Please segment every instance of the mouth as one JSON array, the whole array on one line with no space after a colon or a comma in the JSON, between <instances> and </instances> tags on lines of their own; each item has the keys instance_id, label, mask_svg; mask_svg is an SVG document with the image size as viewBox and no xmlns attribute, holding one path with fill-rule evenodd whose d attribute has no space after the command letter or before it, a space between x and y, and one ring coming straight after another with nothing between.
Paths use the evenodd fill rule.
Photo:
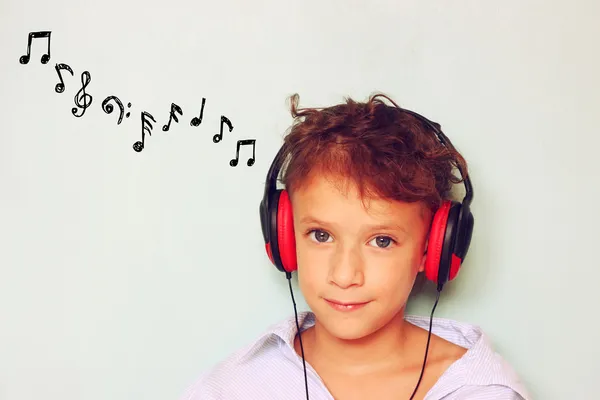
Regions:
<instances>
[{"instance_id":1,"label":"mouth","mask_svg":"<svg viewBox=\"0 0 600 400\"><path fill-rule=\"evenodd\" d=\"M338 311L354 311L360 309L366 305L371 301L363 302L344 302L332 299L325 298L326 303L334 309Z\"/></svg>"}]
</instances>

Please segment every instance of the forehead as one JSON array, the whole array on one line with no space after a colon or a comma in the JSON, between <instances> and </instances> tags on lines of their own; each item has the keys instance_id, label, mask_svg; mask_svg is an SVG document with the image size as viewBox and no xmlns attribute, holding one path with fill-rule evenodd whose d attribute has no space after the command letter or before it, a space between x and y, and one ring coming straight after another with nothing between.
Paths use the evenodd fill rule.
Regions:
<instances>
[{"instance_id":1,"label":"forehead","mask_svg":"<svg viewBox=\"0 0 600 400\"><path fill-rule=\"evenodd\" d=\"M335 176L320 174L312 174L299 185L290 194L293 209L295 214L303 216L309 214L315 218L334 219L342 220L349 218L356 220L362 219L366 222L383 222L391 220L401 220L411 225L416 224L420 225L428 223L428 211L424 204L420 202L411 203L371 196L361 196L357 185L350 180Z\"/></svg>"}]
</instances>

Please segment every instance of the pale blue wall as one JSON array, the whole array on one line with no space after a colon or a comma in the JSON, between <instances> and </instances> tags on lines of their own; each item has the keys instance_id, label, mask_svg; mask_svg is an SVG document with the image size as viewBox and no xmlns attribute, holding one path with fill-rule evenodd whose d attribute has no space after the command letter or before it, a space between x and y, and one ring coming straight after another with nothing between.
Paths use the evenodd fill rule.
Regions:
<instances>
[{"instance_id":1,"label":"pale blue wall","mask_svg":"<svg viewBox=\"0 0 600 400\"><path fill-rule=\"evenodd\" d=\"M598 265L599 189L598 136L600 7L598 2L483 1L201 1L175 2L107 0L94 2L5 0L0 7L0 370L0 400L127 400L174 400L198 374L293 311L286 279L267 262L257 215L265 174L291 120L284 101L297 91L303 106L322 106L340 102L346 94L363 101L371 92L382 89L401 104L436 120L469 161L475 188L476 227L470 254L458 280L446 288L436 314L480 324L538 399L597 399L595 378L600 369L600 333L594 292L600 277ZM29 31L52 30L50 63L41 65L42 40L34 41L30 63L20 64ZM237 139L257 138L256 165L229 167ZM94 99L83 117L75 118L71 112L84 70L93 78L86 90ZM117 126L117 116L103 112L101 101L111 94L131 104L131 116ZM148 111L157 121L142 153L134 152L131 145L141 137L140 111ZM56 63L70 64L75 76L65 75L65 93L55 93ZM425 293L415 296L409 310L428 315L433 300ZM235 127L216 145L211 138L218 133L221 115L227 116ZM164 133L172 101L181 106L184 115ZM190 127L191 118L198 115L203 97L207 99L201 126ZM300 308L306 307L295 287Z\"/></svg>"}]
</instances>

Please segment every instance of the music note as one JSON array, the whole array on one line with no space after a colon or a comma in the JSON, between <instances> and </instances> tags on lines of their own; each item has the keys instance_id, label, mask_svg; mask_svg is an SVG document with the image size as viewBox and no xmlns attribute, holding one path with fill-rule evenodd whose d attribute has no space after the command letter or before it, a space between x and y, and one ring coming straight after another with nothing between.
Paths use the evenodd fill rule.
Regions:
<instances>
[{"instance_id":1,"label":"music note","mask_svg":"<svg viewBox=\"0 0 600 400\"><path fill-rule=\"evenodd\" d=\"M227 123L229 130L230 133L232 131L233 127L230 120L226 117L222 115L221 118L220 128L220 132L221 133L214 135L213 140L214 143L217 143L221 141L223 137L223 125Z\"/></svg>"},{"instance_id":2,"label":"music note","mask_svg":"<svg viewBox=\"0 0 600 400\"><path fill-rule=\"evenodd\" d=\"M145 145L145 134L148 133L151 137L151 132L153 128L152 124L147 120L149 119L156 123L156 122L152 115L145 111L141 112L142 130L142 142L138 141L134 143L133 148L136 152L140 152L144 149Z\"/></svg>"},{"instance_id":3,"label":"music note","mask_svg":"<svg viewBox=\"0 0 600 400\"><path fill-rule=\"evenodd\" d=\"M256 139L247 139L243 140L238 140L237 142L236 153L236 158L231 160L230 161L230 166L234 167L238 165L240 147L246 145L252 145L252 155L253 156L248 159L247 164L248 166L252 166L255 162L255 147Z\"/></svg>"},{"instance_id":4,"label":"music note","mask_svg":"<svg viewBox=\"0 0 600 400\"><path fill-rule=\"evenodd\" d=\"M60 63L55 65L55 69L59 77L61 83L57 83L55 87L55 91L58 93L62 93L65 89L64 81L62 75L60 71L65 70L69 72L73 77L74 73L69 65Z\"/></svg>"},{"instance_id":5,"label":"music note","mask_svg":"<svg viewBox=\"0 0 600 400\"><path fill-rule=\"evenodd\" d=\"M167 131L170 129L171 121L174 120L175 122L179 122L176 113L180 113L178 114L183 115L182 109L179 106L172 102L171 106L170 115L169 119L168 124L164 125L162 128L163 131Z\"/></svg>"},{"instance_id":6,"label":"music note","mask_svg":"<svg viewBox=\"0 0 600 400\"><path fill-rule=\"evenodd\" d=\"M88 71L84 71L81 75L82 88L77 92L74 98L74 101L77 107L72 107L72 112L75 117L82 117L87 109L92 103L92 96L88 94L85 90L91 81L91 76ZM81 115L77 115L78 108L82 109Z\"/></svg>"},{"instance_id":7,"label":"music note","mask_svg":"<svg viewBox=\"0 0 600 400\"><path fill-rule=\"evenodd\" d=\"M48 63L50 59L50 47L51 31L41 31L37 32L31 32L28 34L27 53L26 55L21 56L19 60L21 64L27 64L30 59L30 55L32 40L35 38L47 38L48 46L47 53L42 55L41 59L41 63L44 64Z\"/></svg>"},{"instance_id":8,"label":"music note","mask_svg":"<svg viewBox=\"0 0 600 400\"><path fill-rule=\"evenodd\" d=\"M119 120L118 118L117 124L120 124L122 121L124 113L124 107L122 103L118 97L116 96L108 96L102 103L102 109L103 109L105 113L109 114L113 112L114 108L112 104L109 104L110 101L114 101L120 109Z\"/></svg>"},{"instance_id":9,"label":"music note","mask_svg":"<svg viewBox=\"0 0 600 400\"><path fill-rule=\"evenodd\" d=\"M204 108L206 99L204 98L202 98L202 104L199 118L197 117L195 117L191 120L190 125L195 127L199 126L202 121Z\"/></svg>"}]
</instances>

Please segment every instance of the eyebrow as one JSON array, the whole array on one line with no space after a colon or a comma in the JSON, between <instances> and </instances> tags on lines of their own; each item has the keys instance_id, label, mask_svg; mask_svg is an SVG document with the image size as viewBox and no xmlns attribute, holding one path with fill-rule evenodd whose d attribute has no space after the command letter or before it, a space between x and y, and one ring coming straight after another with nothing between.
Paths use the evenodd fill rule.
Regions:
<instances>
[{"instance_id":1,"label":"eyebrow","mask_svg":"<svg viewBox=\"0 0 600 400\"><path fill-rule=\"evenodd\" d=\"M407 234L411 233L406 227L402 225L391 223L393 224L383 224L369 225L368 228L370 230L399 230ZM319 225L327 226L331 224L311 216L307 216L302 218L301 218L300 222L306 224L315 223Z\"/></svg>"}]
</instances>

